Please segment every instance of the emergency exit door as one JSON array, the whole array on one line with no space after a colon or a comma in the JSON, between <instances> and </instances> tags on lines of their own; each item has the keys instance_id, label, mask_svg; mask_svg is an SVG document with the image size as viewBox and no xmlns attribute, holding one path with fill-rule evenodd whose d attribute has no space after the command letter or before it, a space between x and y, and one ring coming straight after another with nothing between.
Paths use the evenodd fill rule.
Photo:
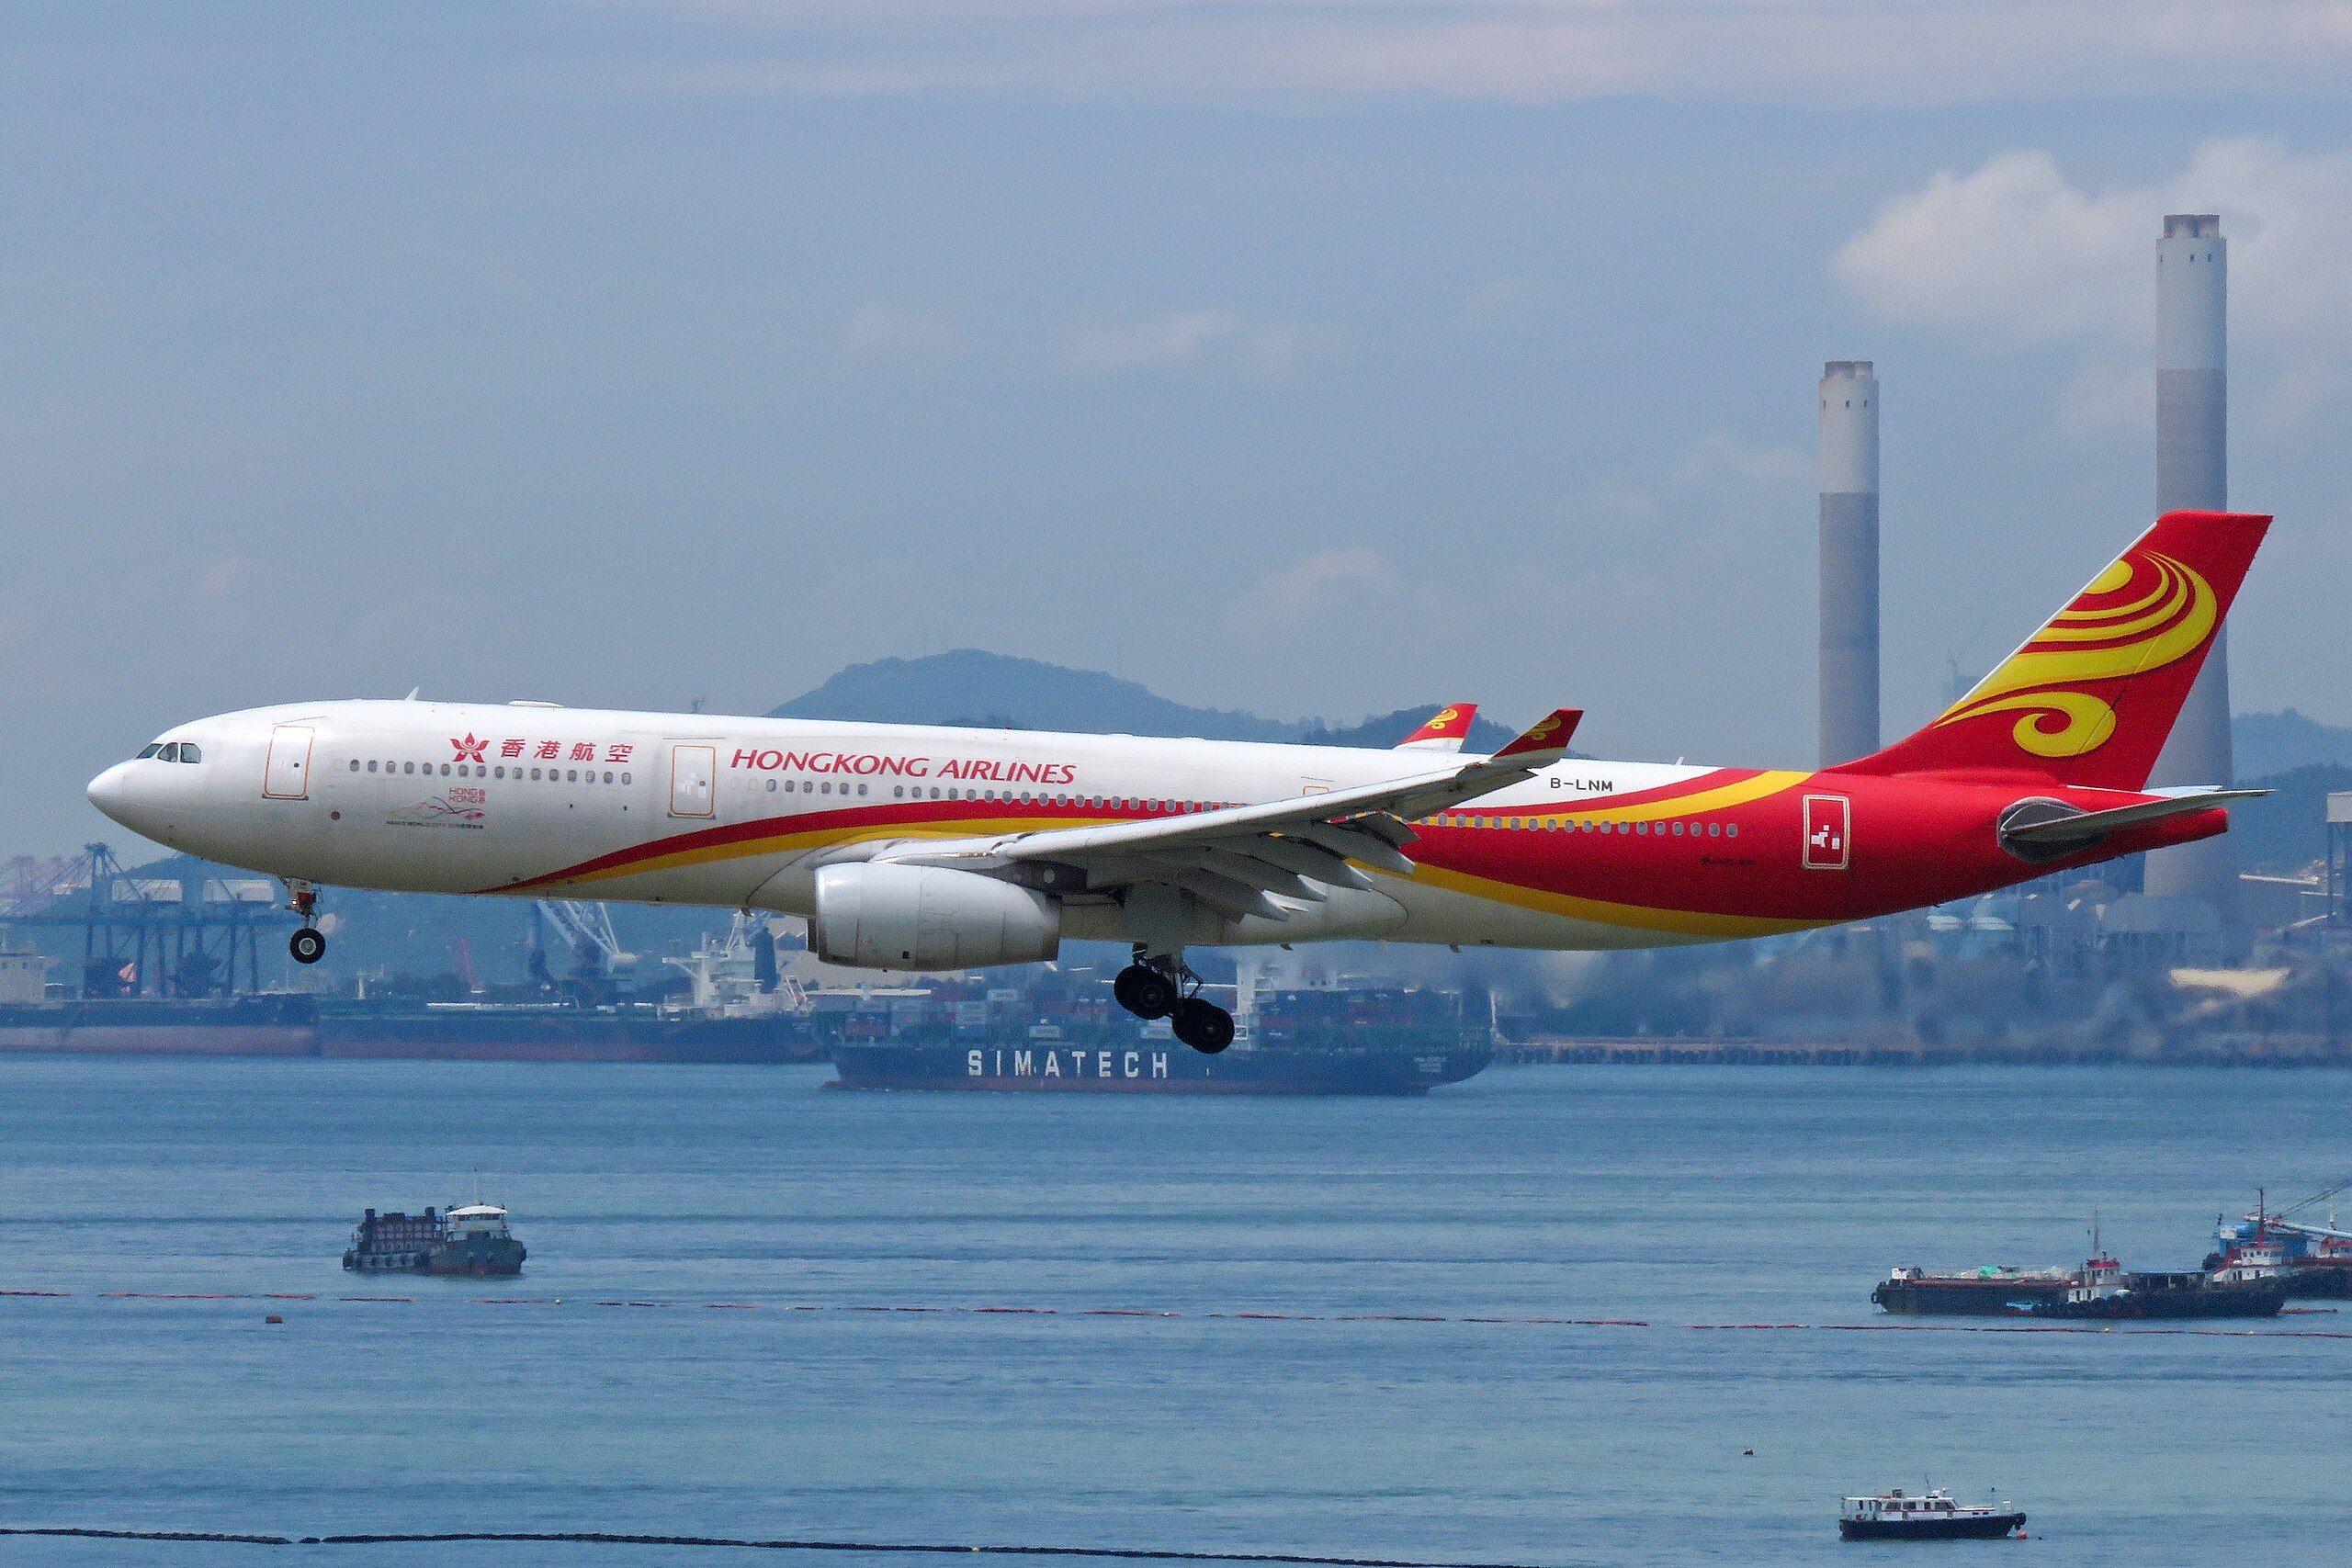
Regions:
<instances>
[{"instance_id":1,"label":"emergency exit door","mask_svg":"<svg viewBox=\"0 0 2352 1568\"><path fill-rule=\"evenodd\" d=\"M673 744L671 750L671 784L670 815L680 818L709 818L713 816L716 765L716 747L710 744Z\"/></svg>"},{"instance_id":2,"label":"emergency exit door","mask_svg":"<svg viewBox=\"0 0 2352 1568\"><path fill-rule=\"evenodd\" d=\"M1806 869L1843 871L1850 864L1850 802L1847 796L1807 794L1804 798L1804 831L1803 863Z\"/></svg>"}]
</instances>

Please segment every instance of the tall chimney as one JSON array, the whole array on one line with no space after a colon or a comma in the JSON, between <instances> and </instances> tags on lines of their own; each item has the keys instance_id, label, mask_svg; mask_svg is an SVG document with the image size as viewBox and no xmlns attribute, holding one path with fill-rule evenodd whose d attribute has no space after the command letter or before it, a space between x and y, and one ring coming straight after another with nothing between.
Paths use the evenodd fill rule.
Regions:
<instances>
[{"instance_id":1,"label":"tall chimney","mask_svg":"<svg viewBox=\"0 0 2352 1568\"><path fill-rule=\"evenodd\" d=\"M2178 510L2226 511L2226 244L2216 215L2166 215L2158 248L2156 499L2159 514ZM2153 785L2227 785L2233 779L2226 637L2218 634L2153 774ZM2196 897L2208 902L2229 928L2236 917L2237 869L2233 840L2226 835L2149 854L2144 886L2150 895Z\"/></svg>"},{"instance_id":2,"label":"tall chimney","mask_svg":"<svg viewBox=\"0 0 2352 1568\"><path fill-rule=\"evenodd\" d=\"M1880 747L1879 502L1879 437L1878 387L1871 361L1827 361L1819 388L1819 739L1821 762L1826 766L1871 754Z\"/></svg>"}]
</instances>

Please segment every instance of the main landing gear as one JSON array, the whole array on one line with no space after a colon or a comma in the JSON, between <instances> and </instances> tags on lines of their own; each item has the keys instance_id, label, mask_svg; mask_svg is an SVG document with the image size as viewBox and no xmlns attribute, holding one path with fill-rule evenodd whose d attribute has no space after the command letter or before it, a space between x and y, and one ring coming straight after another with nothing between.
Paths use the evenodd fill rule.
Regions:
<instances>
[{"instance_id":1,"label":"main landing gear","mask_svg":"<svg viewBox=\"0 0 2352 1568\"><path fill-rule=\"evenodd\" d=\"M1198 995L1202 981L1175 955L1148 955L1139 943L1133 963L1114 979L1114 997L1124 1009L1147 1021L1168 1018L1177 1040L1202 1053L1212 1055L1224 1051L1234 1039L1235 1026L1230 1012Z\"/></svg>"},{"instance_id":2,"label":"main landing gear","mask_svg":"<svg viewBox=\"0 0 2352 1568\"><path fill-rule=\"evenodd\" d=\"M288 881L290 901L286 907L300 916L305 924L289 938L288 952L295 962L307 965L316 964L323 957L327 946L325 935L315 927L314 920L318 893L315 886L306 882Z\"/></svg>"}]
</instances>

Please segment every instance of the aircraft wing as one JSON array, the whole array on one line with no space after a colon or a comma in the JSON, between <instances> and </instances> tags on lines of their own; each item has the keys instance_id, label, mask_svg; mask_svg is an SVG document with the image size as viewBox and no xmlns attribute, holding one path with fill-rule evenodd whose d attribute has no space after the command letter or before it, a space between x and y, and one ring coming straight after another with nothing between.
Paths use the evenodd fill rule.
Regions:
<instances>
[{"instance_id":1,"label":"aircraft wing","mask_svg":"<svg viewBox=\"0 0 2352 1568\"><path fill-rule=\"evenodd\" d=\"M876 852L877 861L951 865L1001 875L1017 865L1047 863L1083 869L1090 888L1157 881L1180 888L1234 919L1251 914L1280 919L1284 912L1267 895L1321 901L1317 884L1368 890L1373 885L1357 865L1409 875L1413 865L1399 851L1416 837L1408 823L1527 779L1562 758L1582 711L1556 710L1489 758L1388 781L1268 802L1129 822L890 845Z\"/></svg>"}]
</instances>

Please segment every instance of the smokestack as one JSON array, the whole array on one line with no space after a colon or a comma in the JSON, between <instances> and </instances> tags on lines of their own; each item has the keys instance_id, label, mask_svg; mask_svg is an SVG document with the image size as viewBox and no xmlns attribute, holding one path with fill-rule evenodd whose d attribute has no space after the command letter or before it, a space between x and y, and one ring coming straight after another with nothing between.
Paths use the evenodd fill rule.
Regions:
<instances>
[{"instance_id":1,"label":"smokestack","mask_svg":"<svg viewBox=\"0 0 2352 1568\"><path fill-rule=\"evenodd\" d=\"M2226 509L2226 246L2217 215L2166 215L2158 249L2156 496L2158 512ZM2225 636L2217 636L2151 780L2154 785L2230 784L2233 775ZM2148 855L2145 886L2150 895L2196 897L2210 903L2228 928L2236 915L2237 871L2233 841L2225 835Z\"/></svg>"},{"instance_id":2,"label":"smokestack","mask_svg":"<svg viewBox=\"0 0 2352 1568\"><path fill-rule=\"evenodd\" d=\"M1819 737L1821 762L1826 766L1871 754L1880 748L1879 506L1878 385L1871 361L1827 361L1819 388Z\"/></svg>"}]
</instances>

